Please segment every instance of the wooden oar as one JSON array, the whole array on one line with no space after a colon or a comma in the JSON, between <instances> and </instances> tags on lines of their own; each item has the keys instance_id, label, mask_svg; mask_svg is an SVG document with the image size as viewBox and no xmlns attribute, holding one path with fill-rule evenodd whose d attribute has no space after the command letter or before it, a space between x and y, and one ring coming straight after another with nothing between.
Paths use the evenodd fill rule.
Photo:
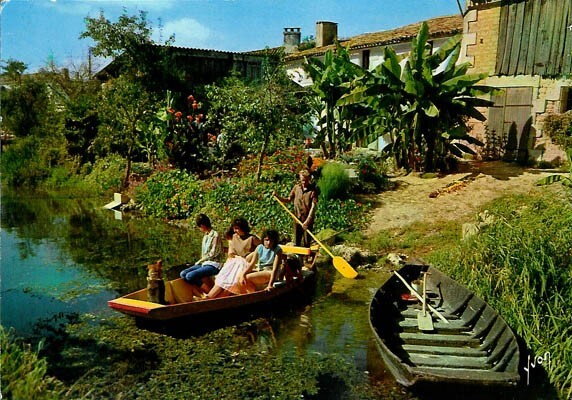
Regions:
<instances>
[{"instance_id":1,"label":"wooden oar","mask_svg":"<svg viewBox=\"0 0 572 400\"><path fill-rule=\"evenodd\" d=\"M334 256L328 248L322 243L319 240L310 230L306 229L306 230L317 243L325 250L328 255L332 258L334 267L346 278L354 278L359 274L351 266L346 260L339 256ZM301 227L303 224L286 206L278 197L274 196L274 198L288 213Z\"/></svg>"},{"instance_id":2,"label":"wooden oar","mask_svg":"<svg viewBox=\"0 0 572 400\"><path fill-rule=\"evenodd\" d=\"M407 289L421 301L422 301L422 298L417 291L411 287L407 281L396 271L394 271L394 274L403 282ZM446 323L450 322L437 310L429 304L427 304L427 307L433 312L442 320Z\"/></svg>"},{"instance_id":3,"label":"wooden oar","mask_svg":"<svg viewBox=\"0 0 572 400\"><path fill-rule=\"evenodd\" d=\"M433 321L431 315L427 313L426 306L427 305L426 298L426 284L427 272L423 272L423 290L422 307L422 311L418 313L417 319L418 323L418 328L422 331L434 331Z\"/></svg>"}]
</instances>

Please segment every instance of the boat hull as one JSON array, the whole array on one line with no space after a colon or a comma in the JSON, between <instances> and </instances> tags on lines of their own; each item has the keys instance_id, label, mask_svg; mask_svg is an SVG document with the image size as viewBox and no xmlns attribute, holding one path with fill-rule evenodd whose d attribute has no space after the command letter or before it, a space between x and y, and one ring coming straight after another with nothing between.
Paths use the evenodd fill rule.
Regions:
<instances>
[{"instance_id":1,"label":"boat hull","mask_svg":"<svg viewBox=\"0 0 572 400\"><path fill-rule=\"evenodd\" d=\"M310 292L315 281L315 271L304 271L302 279L295 281L288 285L282 285L275 287L271 290L261 290L251 293L228 296L213 299L193 300L189 284L182 279L176 279L165 283L165 298L168 304L160 304L147 301L147 289L143 289L109 301L108 305L113 309L128 315L145 320L166 321L195 316L201 316L225 311L238 312L249 307L253 307L292 297L298 297Z\"/></svg>"},{"instance_id":2,"label":"boat hull","mask_svg":"<svg viewBox=\"0 0 572 400\"><path fill-rule=\"evenodd\" d=\"M376 340L376 346L388 369L399 383L407 387L430 387L438 382L454 385L466 385L516 387L520 381L519 367L520 353L517 338L503 319L481 299L434 267L420 263L410 263L397 272L409 283L420 278L422 270L427 272L427 286L429 303L444 316L448 323L444 322L433 314L434 330L429 332L419 330L416 316L421 309L421 302L411 296L410 291L395 274L377 291L371 303L369 312L370 324Z\"/></svg>"}]
</instances>

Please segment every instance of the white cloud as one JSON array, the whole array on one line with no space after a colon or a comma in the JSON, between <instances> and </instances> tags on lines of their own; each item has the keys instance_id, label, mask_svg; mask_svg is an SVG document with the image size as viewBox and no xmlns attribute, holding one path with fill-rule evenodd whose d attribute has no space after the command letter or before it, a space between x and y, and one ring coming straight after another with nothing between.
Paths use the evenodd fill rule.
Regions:
<instances>
[{"instance_id":1,"label":"white cloud","mask_svg":"<svg viewBox=\"0 0 572 400\"><path fill-rule=\"evenodd\" d=\"M162 38L164 42L171 34L175 34L175 46L200 48L205 47L212 47L208 45L213 43L215 36L214 32L196 20L191 18L184 18L165 22L162 31ZM157 32L154 33L157 37Z\"/></svg>"}]
</instances>

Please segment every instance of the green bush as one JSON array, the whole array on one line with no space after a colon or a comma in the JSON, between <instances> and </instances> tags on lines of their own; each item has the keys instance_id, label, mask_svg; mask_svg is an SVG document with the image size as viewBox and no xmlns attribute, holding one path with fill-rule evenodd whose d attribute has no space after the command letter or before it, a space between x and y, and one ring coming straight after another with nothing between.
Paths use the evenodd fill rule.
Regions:
<instances>
[{"instance_id":1,"label":"green bush","mask_svg":"<svg viewBox=\"0 0 572 400\"><path fill-rule=\"evenodd\" d=\"M18 341L0 325L0 363L2 370L1 378L2 396L8 399L19 400L26 400L31 399L42 400L59 399L63 397L63 384L55 378L46 375L47 369L47 360L39 358L38 353L41 347L40 345L37 351L32 350L31 346Z\"/></svg>"},{"instance_id":2,"label":"green bush","mask_svg":"<svg viewBox=\"0 0 572 400\"><path fill-rule=\"evenodd\" d=\"M1 157L2 177L3 181L11 186L36 186L49 176L49 167L41 162L39 141L34 137L26 137L24 138L19 138L5 150Z\"/></svg>"},{"instance_id":3,"label":"green bush","mask_svg":"<svg viewBox=\"0 0 572 400\"><path fill-rule=\"evenodd\" d=\"M543 128L545 132L552 140L556 144L565 149L572 147L572 110L562 114L551 114L546 117Z\"/></svg>"},{"instance_id":4,"label":"green bush","mask_svg":"<svg viewBox=\"0 0 572 400\"><path fill-rule=\"evenodd\" d=\"M348 198L349 191L351 184L350 179L346 171L348 167L344 164L333 162L327 162L321 169L321 174L318 180L318 186L320 190L320 195L324 200L337 199L342 200Z\"/></svg>"},{"instance_id":5,"label":"green bush","mask_svg":"<svg viewBox=\"0 0 572 400\"><path fill-rule=\"evenodd\" d=\"M85 180L102 191L109 192L120 192L122 180L125 174L126 162L124 158L118 155L112 155L96 160Z\"/></svg>"},{"instance_id":6,"label":"green bush","mask_svg":"<svg viewBox=\"0 0 572 400\"><path fill-rule=\"evenodd\" d=\"M278 229L282 236L291 236L293 220L273 198L272 194L275 189L281 196L287 196L296 182L294 172L289 179L283 179L277 182L269 181L256 182L255 176L229 177L218 177L200 181L184 172L175 170L155 174L137 190L135 198L146 214L162 218L191 218L202 212L208 215L216 226L227 226L233 218L240 216L247 219L256 233L261 234L264 229L271 228ZM315 231L330 228L336 230L342 230L362 227L366 223L365 210L370 205L359 203L352 199L342 200L337 199L331 200L319 197Z\"/></svg>"},{"instance_id":7,"label":"green bush","mask_svg":"<svg viewBox=\"0 0 572 400\"><path fill-rule=\"evenodd\" d=\"M388 171L387 158L382 156L380 153L367 150L356 151L343 155L341 159L355 168L357 176L357 180L354 184L354 193L362 193L366 194L377 193L388 188L390 184L387 172Z\"/></svg>"},{"instance_id":8,"label":"green bush","mask_svg":"<svg viewBox=\"0 0 572 400\"><path fill-rule=\"evenodd\" d=\"M204 192L198 179L193 175L181 170L172 170L156 173L147 180L145 185L136 191L136 200L141 203L143 211L147 214L157 217L176 219L188 218L194 215L199 208L204 204Z\"/></svg>"}]
</instances>

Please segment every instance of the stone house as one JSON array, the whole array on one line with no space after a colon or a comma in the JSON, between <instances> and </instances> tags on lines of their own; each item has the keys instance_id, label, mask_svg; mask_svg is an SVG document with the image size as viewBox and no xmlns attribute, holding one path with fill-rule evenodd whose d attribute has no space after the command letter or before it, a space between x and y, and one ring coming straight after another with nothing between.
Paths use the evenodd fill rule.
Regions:
<instances>
[{"instance_id":1,"label":"stone house","mask_svg":"<svg viewBox=\"0 0 572 400\"><path fill-rule=\"evenodd\" d=\"M468 0L464 20L463 34L464 56L474 67L468 72L488 72L489 76L484 83L502 89L502 93L492 97L495 106L483 111L488 118L485 126L474 124L474 134L483 140L494 131L499 137L506 137L507 149L514 158L524 160L529 158L557 162L565 158L562 150L552 145L550 140L543 132L543 121L548 114L565 112L572 109L572 0L514 0L510 1L488 0Z\"/></svg>"},{"instance_id":2,"label":"stone house","mask_svg":"<svg viewBox=\"0 0 572 400\"><path fill-rule=\"evenodd\" d=\"M319 21L316 25L316 46L307 50L297 51L297 47L300 43L301 32L299 28L284 28L284 39L285 59L287 71L292 80L303 86L311 85L311 81L303 71L304 58L323 57L328 50L335 50L335 40L342 46L349 49L351 60L355 63L367 69L373 69L383 61L383 51L385 47L390 46L400 55L409 52L412 39L418 34L422 21L394 29L383 31L363 34L347 38L338 38L338 24L333 22ZM449 38L463 32L463 17L458 15L434 18L427 21L430 31L430 42L436 49Z\"/></svg>"}]
</instances>

